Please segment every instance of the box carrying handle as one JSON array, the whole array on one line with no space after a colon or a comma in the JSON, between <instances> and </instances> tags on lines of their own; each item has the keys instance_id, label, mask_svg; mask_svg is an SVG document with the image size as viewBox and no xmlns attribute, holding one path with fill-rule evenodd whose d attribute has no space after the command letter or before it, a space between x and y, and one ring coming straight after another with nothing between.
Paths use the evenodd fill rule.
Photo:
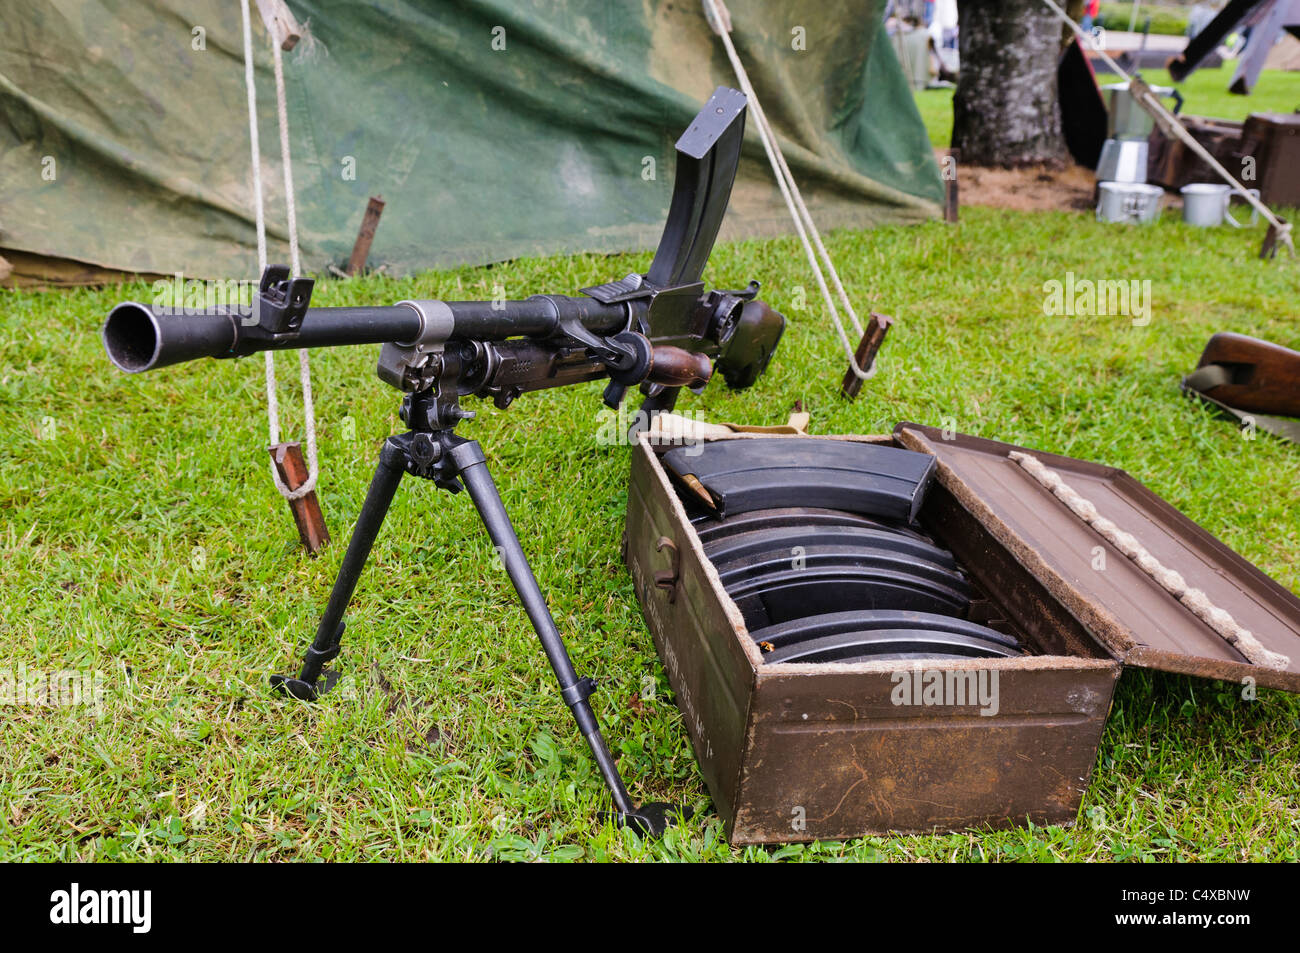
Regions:
<instances>
[{"instance_id":1,"label":"box carrying handle","mask_svg":"<svg viewBox=\"0 0 1300 953\"><path fill-rule=\"evenodd\" d=\"M680 566L680 555L677 547L673 540L666 536L660 536L656 544L656 552L661 552L665 549L669 549L669 568L665 570L659 570L655 572L653 577L655 586L666 593L668 603L674 603L676 598Z\"/></svg>"}]
</instances>

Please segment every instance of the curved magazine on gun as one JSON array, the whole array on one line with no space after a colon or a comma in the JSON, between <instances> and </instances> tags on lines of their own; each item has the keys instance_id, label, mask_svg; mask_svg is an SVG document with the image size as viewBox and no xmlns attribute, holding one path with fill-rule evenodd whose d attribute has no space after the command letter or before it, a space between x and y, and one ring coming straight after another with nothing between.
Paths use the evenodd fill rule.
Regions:
<instances>
[{"instance_id":1,"label":"curved magazine on gun","mask_svg":"<svg viewBox=\"0 0 1300 953\"><path fill-rule=\"evenodd\" d=\"M699 281L710 254L727 207L738 164L743 139L746 99L742 92L719 86L676 143L677 159L673 194L667 219L656 253L646 277L651 283L663 288L692 284Z\"/></svg>"}]
</instances>

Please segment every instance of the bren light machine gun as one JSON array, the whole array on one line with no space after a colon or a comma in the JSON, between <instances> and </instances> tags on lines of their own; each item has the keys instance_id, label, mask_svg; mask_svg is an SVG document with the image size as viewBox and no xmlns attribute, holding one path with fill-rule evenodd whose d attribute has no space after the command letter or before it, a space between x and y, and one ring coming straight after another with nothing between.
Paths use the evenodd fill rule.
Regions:
<instances>
[{"instance_id":1,"label":"bren light machine gun","mask_svg":"<svg viewBox=\"0 0 1300 953\"><path fill-rule=\"evenodd\" d=\"M664 231L649 271L583 290L581 297L537 295L521 301L491 302L404 301L388 307L309 308L312 279L291 276L284 266L269 266L263 274L251 322L230 308L173 314L128 301L112 309L102 333L112 363L124 371L139 372L204 357L230 358L265 350L382 343L377 376L404 393L399 415L409 430L386 440L326 608L298 676L274 675L270 682L279 691L309 702L330 689L339 675L323 667L339 654L347 606L402 476L409 473L453 492L467 489L531 621L569 707L612 794L616 821L654 835L665 829L676 809L661 803L633 806L588 701L596 682L577 675L490 474L480 444L455 434L456 425L474 415L459 404L466 395L489 398L501 409L525 392L606 378L605 404L617 409L629 388L639 384L645 396L638 422L672 408L681 387L703 388L716 368L733 389L751 386L766 368L784 328L784 318L757 298L757 281L742 291L706 291L700 278L725 213L741 150L746 99L739 91L719 87L677 142L676 178Z\"/></svg>"}]
</instances>

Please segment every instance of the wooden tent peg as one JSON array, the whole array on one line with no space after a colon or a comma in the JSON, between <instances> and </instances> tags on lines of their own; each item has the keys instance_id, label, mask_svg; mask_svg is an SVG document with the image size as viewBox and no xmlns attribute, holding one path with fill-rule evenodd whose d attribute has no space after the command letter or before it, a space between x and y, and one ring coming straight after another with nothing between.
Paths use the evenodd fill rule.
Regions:
<instances>
[{"instance_id":1,"label":"wooden tent peg","mask_svg":"<svg viewBox=\"0 0 1300 953\"><path fill-rule=\"evenodd\" d=\"M875 312L871 312L862 338L855 353L855 364L866 372L875 361L876 357L888 331L893 322L892 318ZM842 395L851 401L857 397L863 383L851 366L846 372L841 387Z\"/></svg>"},{"instance_id":2,"label":"wooden tent peg","mask_svg":"<svg viewBox=\"0 0 1300 953\"><path fill-rule=\"evenodd\" d=\"M291 512L302 542L310 555L315 555L331 541L316 494L314 490L300 498L288 501ZM306 482L308 473L299 442L274 444L268 448L274 465L283 483L291 490L296 490Z\"/></svg>"}]
</instances>

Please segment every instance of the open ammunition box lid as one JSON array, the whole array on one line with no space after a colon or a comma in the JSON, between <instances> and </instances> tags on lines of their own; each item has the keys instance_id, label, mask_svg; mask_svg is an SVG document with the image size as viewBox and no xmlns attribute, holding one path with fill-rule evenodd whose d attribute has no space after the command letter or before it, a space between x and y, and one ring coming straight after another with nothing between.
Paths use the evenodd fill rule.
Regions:
<instances>
[{"instance_id":1,"label":"open ammunition box lid","mask_svg":"<svg viewBox=\"0 0 1300 953\"><path fill-rule=\"evenodd\" d=\"M1125 664L1224 680L1254 679L1256 684L1300 693L1300 599L1123 471L1098 464L961 434L945 436L939 429L906 422L898 424L893 434L904 447L933 454L939 463L936 477L1085 627ZM1263 647L1290 659L1284 670L1254 663L1010 457L1012 450L1027 453L1055 471L1068 486L1093 503L1100 514L1131 535L1164 566L1175 570L1250 633Z\"/></svg>"}]
</instances>

